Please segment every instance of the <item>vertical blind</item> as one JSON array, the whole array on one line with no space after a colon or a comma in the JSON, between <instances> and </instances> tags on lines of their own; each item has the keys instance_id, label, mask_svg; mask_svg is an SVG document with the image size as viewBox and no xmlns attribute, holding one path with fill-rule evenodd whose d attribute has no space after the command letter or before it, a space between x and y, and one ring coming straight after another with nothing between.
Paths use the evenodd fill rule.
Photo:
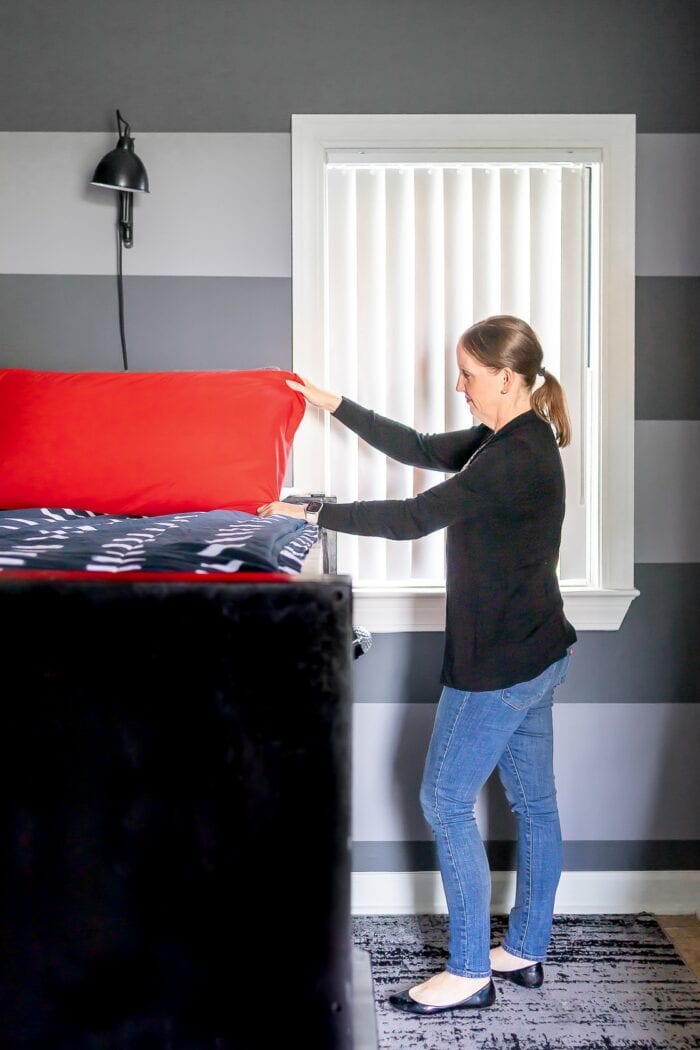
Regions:
<instances>
[{"instance_id":1,"label":"vertical blind","mask_svg":"<svg viewBox=\"0 0 700 1050\"><path fill-rule=\"evenodd\" d=\"M461 333L475 321L500 312L517 315L532 325L544 349L544 365L560 379L566 392L573 426L573 445L562 451L567 485L567 508L559 569L560 580L583 581L589 578L589 491L586 412L589 269L589 164L343 164L326 165L326 365L329 386L384 415L428 433L475 425L456 389L456 344ZM445 475L402 466L368 447L344 427L331 427L330 484L339 501L408 498L443 480ZM361 584L439 584L445 581L444 535L441 531L409 543L338 534L338 566Z\"/></svg>"}]
</instances>

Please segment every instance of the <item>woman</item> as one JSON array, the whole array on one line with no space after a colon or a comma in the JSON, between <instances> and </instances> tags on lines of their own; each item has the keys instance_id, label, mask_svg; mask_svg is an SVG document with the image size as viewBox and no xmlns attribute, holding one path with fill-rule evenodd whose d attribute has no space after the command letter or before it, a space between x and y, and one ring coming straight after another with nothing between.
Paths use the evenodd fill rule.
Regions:
<instances>
[{"instance_id":1,"label":"woman","mask_svg":"<svg viewBox=\"0 0 700 1050\"><path fill-rule=\"evenodd\" d=\"M539 987L551 933L554 899L561 871L562 846L553 770L552 702L554 690L565 678L576 633L565 617L556 573L564 512L564 479L559 447L569 443L571 431L563 389L542 366L543 354L536 334L524 320L508 315L494 315L472 325L458 340L458 387L480 425L462 431L425 435L315 386L287 381L314 406L325 409L374 447L402 463L452 473L451 477L411 499L367 501L311 507L275 502L259 508L261 516L280 513L315 520L329 529L354 534L411 540L442 528L447 528L447 608L441 695L426 761L420 798L424 814L434 832L449 914L450 939L447 969L389 999L393 1006L416 1015L489 1006L496 1000L492 973L526 987ZM496 766L518 823L517 888L503 944L490 951L490 868L474 815L476 795ZM535 391L537 376L545 380Z\"/></svg>"}]
</instances>

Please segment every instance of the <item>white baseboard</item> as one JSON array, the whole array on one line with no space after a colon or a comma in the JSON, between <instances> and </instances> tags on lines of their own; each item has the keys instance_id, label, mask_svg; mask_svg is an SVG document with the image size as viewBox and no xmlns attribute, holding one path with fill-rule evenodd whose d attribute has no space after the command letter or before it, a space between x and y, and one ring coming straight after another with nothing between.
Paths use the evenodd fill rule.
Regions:
<instances>
[{"instance_id":1,"label":"white baseboard","mask_svg":"<svg viewBox=\"0 0 700 1050\"><path fill-rule=\"evenodd\" d=\"M562 873L555 900L555 914L617 913L700 914L700 871L569 871ZM448 912L439 872L354 872L352 876L352 914L440 914ZM494 872L492 876L491 914L507 914L513 905L515 893L515 872Z\"/></svg>"}]
</instances>

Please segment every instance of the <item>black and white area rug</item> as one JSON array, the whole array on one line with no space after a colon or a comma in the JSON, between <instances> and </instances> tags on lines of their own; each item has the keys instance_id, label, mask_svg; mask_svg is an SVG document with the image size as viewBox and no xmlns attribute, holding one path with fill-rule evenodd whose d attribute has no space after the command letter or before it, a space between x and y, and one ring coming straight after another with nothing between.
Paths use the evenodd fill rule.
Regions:
<instances>
[{"instance_id":1,"label":"black and white area rug","mask_svg":"<svg viewBox=\"0 0 700 1050\"><path fill-rule=\"evenodd\" d=\"M447 916L353 916L354 945L370 953L375 1000L379 1050L617 1050L698 1050L700 1046L700 984L650 913L618 915L555 915L543 987L533 991L494 977L498 1001L486 1010L456 1011L430 1017L405 1016L388 1004L389 994L415 984L444 968L448 944ZM491 916L492 948L502 942L508 918Z\"/></svg>"}]
</instances>

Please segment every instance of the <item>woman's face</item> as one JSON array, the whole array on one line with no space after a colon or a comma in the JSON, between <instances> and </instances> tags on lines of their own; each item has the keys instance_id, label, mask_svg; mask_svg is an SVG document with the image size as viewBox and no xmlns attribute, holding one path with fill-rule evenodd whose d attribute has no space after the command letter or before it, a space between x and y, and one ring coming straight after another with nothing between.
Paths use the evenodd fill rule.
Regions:
<instances>
[{"instance_id":1,"label":"woman's face","mask_svg":"<svg viewBox=\"0 0 700 1050\"><path fill-rule=\"evenodd\" d=\"M488 426L492 426L498 416L499 400L503 384L503 379L500 371L494 371L481 363L460 345L457 345L457 355L458 377L456 390L465 396L469 409L475 417Z\"/></svg>"}]
</instances>

